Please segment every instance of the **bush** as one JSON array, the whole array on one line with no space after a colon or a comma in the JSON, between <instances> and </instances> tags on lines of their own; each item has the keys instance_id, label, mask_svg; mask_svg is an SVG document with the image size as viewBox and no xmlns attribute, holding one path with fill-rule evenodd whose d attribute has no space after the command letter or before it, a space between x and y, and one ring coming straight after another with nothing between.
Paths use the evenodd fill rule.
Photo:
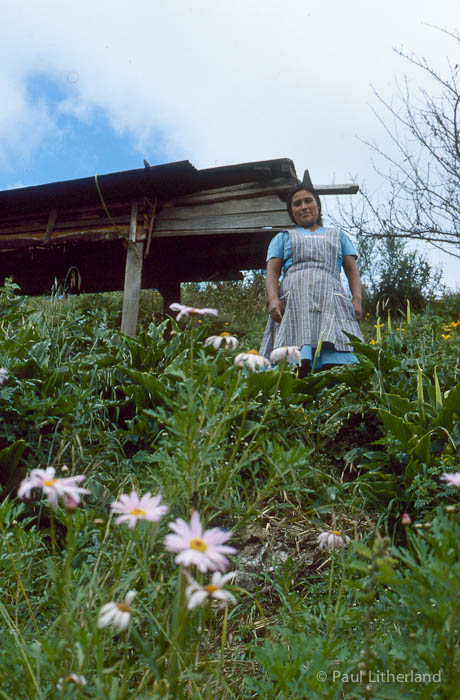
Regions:
<instances>
[{"instance_id":1,"label":"bush","mask_svg":"<svg viewBox=\"0 0 460 700\"><path fill-rule=\"evenodd\" d=\"M406 242L390 235L378 241L368 238L361 237L358 241L359 263L365 289L364 300L366 310L399 309L405 309L408 300L415 311L423 309L427 301L431 301L445 290L440 284L442 273L440 269L433 269L425 256L413 250L408 250Z\"/></svg>"}]
</instances>

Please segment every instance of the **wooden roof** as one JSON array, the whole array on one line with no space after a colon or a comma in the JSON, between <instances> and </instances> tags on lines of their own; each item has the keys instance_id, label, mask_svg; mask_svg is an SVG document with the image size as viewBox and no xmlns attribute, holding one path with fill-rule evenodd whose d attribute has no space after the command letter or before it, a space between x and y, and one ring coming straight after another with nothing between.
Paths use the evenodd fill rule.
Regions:
<instances>
[{"instance_id":1,"label":"wooden roof","mask_svg":"<svg viewBox=\"0 0 460 700\"><path fill-rule=\"evenodd\" d=\"M128 171L0 192L0 283L7 276L13 276L25 294L49 294L55 278L63 280L70 268L78 268L81 280L81 291L91 292L123 289L128 240L133 229L132 212L135 211L135 241L142 253L142 287L160 289L186 281L233 279L239 277L240 270L264 267L267 245L273 234L291 224L286 210L285 197L290 188L299 182L291 159L277 159L199 170L186 161ZM319 186L320 194L358 191L355 186Z\"/></svg>"}]
</instances>

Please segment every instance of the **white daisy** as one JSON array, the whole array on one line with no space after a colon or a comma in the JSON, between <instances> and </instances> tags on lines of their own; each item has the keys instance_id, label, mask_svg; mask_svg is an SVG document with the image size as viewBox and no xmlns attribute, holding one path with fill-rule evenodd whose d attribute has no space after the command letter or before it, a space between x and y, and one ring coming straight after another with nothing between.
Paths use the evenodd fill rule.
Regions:
<instances>
[{"instance_id":1,"label":"white daisy","mask_svg":"<svg viewBox=\"0 0 460 700\"><path fill-rule=\"evenodd\" d=\"M119 514L115 521L117 525L126 522L131 529L135 527L138 520L147 520L151 522L157 522L168 512L169 508L167 505L160 505L161 499L161 494L152 497L149 491L140 498L136 491L132 491L130 495L125 494L119 495L119 500L112 503L111 508L113 512Z\"/></svg>"},{"instance_id":2,"label":"white daisy","mask_svg":"<svg viewBox=\"0 0 460 700\"><path fill-rule=\"evenodd\" d=\"M235 578L238 572L230 572L224 575L217 571L212 574L211 583L205 586L201 585L186 572L185 573L189 582L189 586L187 587L185 592L188 600L187 608L190 610L199 605L209 598L217 599L223 606L227 603L235 604L236 600L233 594L223 588L224 584Z\"/></svg>"},{"instance_id":3,"label":"white daisy","mask_svg":"<svg viewBox=\"0 0 460 700\"><path fill-rule=\"evenodd\" d=\"M99 613L98 622L98 627L103 628L111 624L118 628L121 631L127 628L130 621L131 613L131 609L130 604L136 595L136 591L131 590L127 593L123 602L110 602L102 606Z\"/></svg>"},{"instance_id":4,"label":"white daisy","mask_svg":"<svg viewBox=\"0 0 460 700\"><path fill-rule=\"evenodd\" d=\"M209 570L214 571L218 569L225 571L228 561L225 555L237 553L235 548L224 544L233 534L218 527L203 531L199 514L196 510L191 517L190 525L180 518L168 524L175 534L168 534L165 539L165 547L167 551L176 552L175 562L185 566L196 565L203 574Z\"/></svg>"},{"instance_id":5,"label":"white daisy","mask_svg":"<svg viewBox=\"0 0 460 700\"><path fill-rule=\"evenodd\" d=\"M300 350L298 346L285 346L283 347L275 348L270 355L270 360L272 363L276 363L283 359L287 359L288 362L300 363L301 357Z\"/></svg>"},{"instance_id":6,"label":"white daisy","mask_svg":"<svg viewBox=\"0 0 460 700\"><path fill-rule=\"evenodd\" d=\"M29 498L33 489L42 489L48 499L50 505L54 507L57 503L58 497L70 496L77 506L80 502L80 495L91 493L87 490L77 485L87 477L84 475L78 475L70 477L60 478L55 476L55 470L52 466L45 469L33 469L28 477L25 478L21 483L18 490L18 498Z\"/></svg>"},{"instance_id":7,"label":"white daisy","mask_svg":"<svg viewBox=\"0 0 460 700\"><path fill-rule=\"evenodd\" d=\"M72 683L79 686L84 686L88 683L83 675L73 673L65 678L60 678L57 684L57 689L61 692L65 683Z\"/></svg>"},{"instance_id":8,"label":"white daisy","mask_svg":"<svg viewBox=\"0 0 460 700\"><path fill-rule=\"evenodd\" d=\"M351 541L347 535L343 535L340 531L336 530L325 532L320 533L317 539L320 549L326 549L330 552L335 549L341 548L345 546Z\"/></svg>"},{"instance_id":9,"label":"white daisy","mask_svg":"<svg viewBox=\"0 0 460 700\"><path fill-rule=\"evenodd\" d=\"M176 321L179 321L183 316L196 315L211 315L218 316L218 310L211 308L199 308L191 307L178 303L172 303L169 308L173 311L179 312L176 317Z\"/></svg>"},{"instance_id":10,"label":"white daisy","mask_svg":"<svg viewBox=\"0 0 460 700\"><path fill-rule=\"evenodd\" d=\"M251 350L241 353L236 356L234 362L237 366L241 368L245 366L253 370L257 369L261 369L265 367L270 367L270 363L268 359L261 355L255 350Z\"/></svg>"},{"instance_id":11,"label":"white daisy","mask_svg":"<svg viewBox=\"0 0 460 700\"><path fill-rule=\"evenodd\" d=\"M224 332L218 335L209 336L205 341L205 346L211 345L217 350L222 346L227 347L233 349L238 346L238 341L236 337L227 332Z\"/></svg>"}]
</instances>

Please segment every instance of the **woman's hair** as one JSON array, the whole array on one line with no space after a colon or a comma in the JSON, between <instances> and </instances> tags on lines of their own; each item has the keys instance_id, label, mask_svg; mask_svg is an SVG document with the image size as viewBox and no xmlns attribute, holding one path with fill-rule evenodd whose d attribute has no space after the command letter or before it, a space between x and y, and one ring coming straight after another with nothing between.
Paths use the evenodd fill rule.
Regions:
<instances>
[{"instance_id":1,"label":"woman's hair","mask_svg":"<svg viewBox=\"0 0 460 700\"><path fill-rule=\"evenodd\" d=\"M305 185L301 183L290 190L287 197L287 207L289 215L292 221L296 223L293 215L292 208L292 200L295 194L300 191L304 190L312 194L317 204L319 211L318 218L316 223L320 226L323 226L322 214L321 201L317 193L312 187Z\"/></svg>"}]
</instances>

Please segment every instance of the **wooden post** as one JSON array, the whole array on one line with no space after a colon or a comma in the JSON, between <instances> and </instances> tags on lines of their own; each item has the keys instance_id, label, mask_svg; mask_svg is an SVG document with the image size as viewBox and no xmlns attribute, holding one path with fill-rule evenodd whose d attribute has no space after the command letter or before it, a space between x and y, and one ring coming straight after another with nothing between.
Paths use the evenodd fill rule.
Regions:
<instances>
[{"instance_id":1,"label":"wooden post","mask_svg":"<svg viewBox=\"0 0 460 700\"><path fill-rule=\"evenodd\" d=\"M137 230L138 204L136 200L131 203L131 213L128 246L126 258L124 289L121 331L127 335L134 337L136 334L140 297L142 271L143 253L143 241L138 241L136 236Z\"/></svg>"},{"instance_id":2,"label":"wooden post","mask_svg":"<svg viewBox=\"0 0 460 700\"><path fill-rule=\"evenodd\" d=\"M177 280L174 279L166 281L162 281L158 286L158 290L163 298L163 315L174 315L174 312L171 311L169 307L171 303L181 302L181 282Z\"/></svg>"},{"instance_id":3,"label":"wooden post","mask_svg":"<svg viewBox=\"0 0 460 700\"><path fill-rule=\"evenodd\" d=\"M308 170L305 170L302 183L305 186L311 188L313 188L313 186L310 175Z\"/></svg>"},{"instance_id":4,"label":"wooden post","mask_svg":"<svg viewBox=\"0 0 460 700\"><path fill-rule=\"evenodd\" d=\"M46 229L45 234L45 238L44 242L47 246L49 244L50 240L56 221L58 212L58 208L53 208L50 212Z\"/></svg>"}]
</instances>

